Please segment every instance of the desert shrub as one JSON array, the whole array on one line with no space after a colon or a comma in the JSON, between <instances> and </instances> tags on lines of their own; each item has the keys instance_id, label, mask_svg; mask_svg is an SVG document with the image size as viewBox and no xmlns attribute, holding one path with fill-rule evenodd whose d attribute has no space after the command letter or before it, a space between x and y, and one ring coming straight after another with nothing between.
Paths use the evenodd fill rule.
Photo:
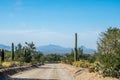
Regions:
<instances>
[{"instance_id":1,"label":"desert shrub","mask_svg":"<svg viewBox=\"0 0 120 80\"><path fill-rule=\"evenodd\" d=\"M102 74L104 72L102 71L103 65L99 63L101 62L97 62L97 61L93 63L91 63L87 61L75 61L77 62L73 62L73 66L85 68L88 68L89 72L98 72L96 73Z\"/></svg>"},{"instance_id":2,"label":"desert shrub","mask_svg":"<svg viewBox=\"0 0 120 80\"><path fill-rule=\"evenodd\" d=\"M75 61L77 62L73 62L73 65L77 67L88 68L90 67L92 63L90 63L86 61Z\"/></svg>"},{"instance_id":3,"label":"desert shrub","mask_svg":"<svg viewBox=\"0 0 120 80\"><path fill-rule=\"evenodd\" d=\"M15 61L13 62L2 62L1 66L2 64L2 67L13 67L20 66L20 62Z\"/></svg>"},{"instance_id":4,"label":"desert shrub","mask_svg":"<svg viewBox=\"0 0 120 80\"><path fill-rule=\"evenodd\" d=\"M18 61L14 61L13 63L12 61L12 66L20 66L21 64L22 63Z\"/></svg>"},{"instance_id":5,"label":"desert shrub","mask_svg":"<svg viewBox=\"0 0 120 80\"><path fill-rule=\"evenodd\" d=\"M111 53L107 54L103 54L97 53L100 54L96 57L98 57L98 61L96 61L94 62L94 66L92 66L88 69L90 69L90 72L96 72L103 75L105 78L107 76L119 78L120 76L120 62L119 64L120 60L120 55L118 54L113 54Z\"/></svg>"},{"instance_id":6,"label":"desert shrub","mask_svg":"<svg viewBox=\"0 0 120 80\"><path fill-rule=\"evenodd\" d=\"M101 70L101 69L103 65L101 64L99 63L101 62L95 61L93 64L92 62L89 68L89 72L96 72L100 74L102 73Z\"/></svg>"},{"instance_id":7,"label":"desert shrub","mask_svg":"<svg viewBox=\"0 0 120 80\"><path fill-rule=\"evenodd\" d=\"M100 64L97 68L98 73L99 72L104 76L116 77L119 78L120 76L120 28L115 27L111 27L109 28L104 32L101 33L99 39L97 43L98 47L98 53L97 60L98 60Z\"/></svg>"},{"instance_id":8,"label":"desert shrub","mask_svg":"<svg viewBox=\"0 0 120 80\"><path fill-rule=\"evenodd\" d=\"M109 53L111 54L108 54L100 55L101 60L100 58L99 60L101 65L102 63L102 66L99 65L98 68L99 66L98 70L99 74L101 72L102 75L105 76L118 77L120 77L120 62L119 64L120 58L119 59L120 56L115 54Z\"/></svg>"},{"instance_id":9,"label":"desert shrub","mask_svg":"<svg viewBox=\"0 0 120 80\"><path fill-rule=\"evenodd\" d=\"M13 65L12 62L3 62L2 65L4 67L11 67Z\"/></svg>"},{"instance_id":10,"label":"desert shrub","mask_svg":"<svg viewBox=\"0 0 120 80\"><path fill-rule=\"evenodd\" d=\"M38 61L33 61L32 60L31 65L38 64Z\"/></svg>"},{"instance_id":11,"label":"desert shrub","mask_svg":"<svg viewBox=\"0 0 120 80\"><path fill-rule=\"evenodd\" d=\"M95 72L95 67L97 66L93 63L92 62L89 68L89 72Z\"/></svg>"}]
</instances>

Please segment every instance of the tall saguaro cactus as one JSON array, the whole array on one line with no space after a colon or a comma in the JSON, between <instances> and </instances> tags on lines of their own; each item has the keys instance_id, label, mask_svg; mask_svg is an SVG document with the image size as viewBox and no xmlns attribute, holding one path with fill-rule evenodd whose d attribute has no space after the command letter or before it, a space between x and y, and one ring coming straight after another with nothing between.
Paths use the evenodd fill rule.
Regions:
<instances>
[{"instance_id":1,"label":"tall saguaro cactus","mask_svg":"<svg viewBox=\"0 0 120 80\"><path fill-rule=\"evenodd\" d=\"M77 33L75 33L75 41L74 54L74 61L77 61Z\"/></svg>"},{"instance_id":2,"label":"tall saguaro cactus","mask_svg":"<svg viewBox=\"0 0 120 80\"><path fill-rule=\"evenodd\" d=\"M4 62L4 49L2 49L1 52L1 62Z\"/></svg>"},{"instance_id":3,"label":"tall saguaro cactus","mask_svg":"<svg viewBox=\"0 0 120 80\"><path fill-rule=\"evenodd\" d=\"M14 43L12 43L11 49L12 57L12 62L14 59Z\"/></svg>"}]
</instances>

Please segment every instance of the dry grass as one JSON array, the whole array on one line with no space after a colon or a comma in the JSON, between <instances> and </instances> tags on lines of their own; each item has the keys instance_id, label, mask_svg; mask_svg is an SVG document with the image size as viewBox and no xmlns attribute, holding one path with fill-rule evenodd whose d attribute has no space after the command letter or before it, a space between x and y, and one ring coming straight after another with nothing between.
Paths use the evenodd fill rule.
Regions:
<instances>
[{"instance_id":1,"label":"dry grass","mask_svg":"<svg viewBox=\"0 0 120 80\"><path fill-rule=\"evenodd\" d=\"M11 67L12 66L12 62L3 62L2 65L4 67Z\"/></svg>"}]
</instances>

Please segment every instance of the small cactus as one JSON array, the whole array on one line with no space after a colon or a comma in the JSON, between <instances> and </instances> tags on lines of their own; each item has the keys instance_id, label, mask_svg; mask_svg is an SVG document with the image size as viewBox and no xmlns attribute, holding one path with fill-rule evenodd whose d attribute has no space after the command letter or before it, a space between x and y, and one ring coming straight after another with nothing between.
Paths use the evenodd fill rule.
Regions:
<instances>
[{"instance_id":1,"label":"small cactus","mask_svg":"<svg viewBox=\"0 0 120 80\"><path fill-rule=\"evenodd\" d=\"M2 49L1 52L1 62L4 62L4 49Z\"/></svg>"},{"instance_id":2,"label":"small cactus","mask_svg":"<svg viewBox=\"0 0 120 80\"><path fill-rule=\"evenodd\" d=\"M12 57L12 62L14 59L14 43L12 43L11 49Z\"/></svg>"}]
</instances>

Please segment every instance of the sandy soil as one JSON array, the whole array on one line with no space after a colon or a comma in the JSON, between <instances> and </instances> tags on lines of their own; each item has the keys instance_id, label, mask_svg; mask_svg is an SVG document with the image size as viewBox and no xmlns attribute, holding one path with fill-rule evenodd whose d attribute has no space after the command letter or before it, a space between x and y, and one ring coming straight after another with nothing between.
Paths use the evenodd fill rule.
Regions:
<instances>
[{"instance_id":1,"label":"sandy soil","mask_svg":"<svg viewBox=\"0 0 120 80\"><path fill-rule=\"evenodd\" d=\"M27 71L25 71L14 75L10 77L14 78L12 79L15 80L75 80L73 76L72 78L72 76L68 71L63 68L61 64L46 64L43 66L41 66L38 68Z\"/></svg>"}]
</instances>

